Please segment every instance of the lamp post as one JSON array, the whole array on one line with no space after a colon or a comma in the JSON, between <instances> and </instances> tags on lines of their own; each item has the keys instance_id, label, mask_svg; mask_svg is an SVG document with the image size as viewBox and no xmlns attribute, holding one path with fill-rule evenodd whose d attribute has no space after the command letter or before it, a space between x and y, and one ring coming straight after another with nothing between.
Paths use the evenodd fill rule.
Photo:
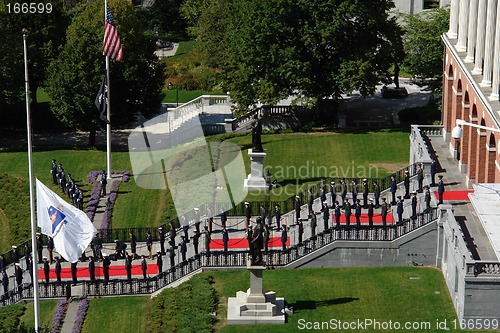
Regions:
<instances>
[{"instance_id":1,"label":"lamp post","mask_svg":"<svg viewBox=\"0 0 500 333\"><path fill-rule=\"evenodd\" d=\"M461 139L463 136L463 131L461 127L462 125L474 127L482 129L489 130L495 132L500 132L500 129L493 128L475 124L467 122L461 119L457 119L456 122L456 126L452 129L451 136L456 139Z\"/></svg>"},{"instance_id":2,"label":"lamp post","mask_svg":"<svg viewBox=\"0 0 500 333\"><path fill-rule=\"evenodd\" d=\"M179 96L178 93L178 89L176 86L176 107L178 107ZM169 82L168 85L169 90L172 90L173 88L173 86L171 82Z\"/></svg>"}]
</instances>

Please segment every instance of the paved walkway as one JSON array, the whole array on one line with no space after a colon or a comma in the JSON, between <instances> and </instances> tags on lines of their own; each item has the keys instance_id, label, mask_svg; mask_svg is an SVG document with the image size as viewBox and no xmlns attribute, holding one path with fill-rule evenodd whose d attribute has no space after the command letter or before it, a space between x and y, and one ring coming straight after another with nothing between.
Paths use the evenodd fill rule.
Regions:
<instances>
[{"instance_id":1,"label":"paved walkway","mask_svg":"<svg viewBox=\"0 0 500 333\"><path fill-rule=\"evenodd\" d=\"M60 333L72 333L72 329L76 318L77 312L80 302L79 300L74 299L69 302L63 324L61 328Z\"/></svg>"}]
</instances>

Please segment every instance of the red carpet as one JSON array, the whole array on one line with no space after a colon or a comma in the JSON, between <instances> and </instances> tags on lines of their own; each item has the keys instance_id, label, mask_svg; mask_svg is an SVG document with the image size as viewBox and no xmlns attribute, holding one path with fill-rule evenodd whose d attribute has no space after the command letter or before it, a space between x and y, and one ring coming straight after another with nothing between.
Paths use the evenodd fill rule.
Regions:
<instances>
[{"instance_id":1,"label":"red carpet","mask_svg":"<svg viewBox=\"0 0 500 333\"><path fill-rule=\"evenodd\" d=\"M443 200L453 200L468 201L469 199L468 194L474 192L473 190L457 191L446 191L446 189L443 195ZM438 192L436 191L434 192L436 199L439 198Z\"/></svg>"},{"instance_id":2,"label":"red carpet","mask_svg":"<svg viewBox=\"0 0 500 333\"><path fill-rule=\"evenodd\" d=\"M382 219L381 214L374 214L373 219L373 223L376 224L380 224L382 223ZM368 215L366 214L361 214L360 219L361 224L368 224ZM386 222L389 223L395 222L392 214L388 213L386 217ZM350 218L350 224L352 225L356 223L356 219L353 213ZM345 216L343 213L341 216L341 225L345 224L346 220ZM331 226L333 220L334 225L335 223L335 217L336 216L332 215L332 220L328 221ZM323 222L322 217L320 220L319 218L317 223L322 225Z\"/></svg>"},{"instance_id":3,"label":"red carpet","mask_svg":"<svg viewBox=\"0 0 500 333\"><path fill-rule=\"evenodd\" d=\"M111 266L109 272L109 276L126 276L126 271L124 265L118 265L116 266ZM77 278L89 278L88 263L80 263L81 267L77 267ZM158 274L158 266L152 263L148 263L147 275L153 275ZM66 279L71 279L71 268L62 268L61 273L61 278ZM139 264L132 265L132 275L142 275L142 271L141 266L139 260ZM96 279L104 276L102 267L96 263L95 271ZM56 279L55 268L51 266L49 277L52 281ZM38 272L39 279L43 280L45 277L43 269L39 269Z\"/></svg>"},{"instance_id":4,"label":"red carpet","mask_svg":"<svg viewBox=\"0 0 500 333\"><path fill-rule=\"evenodd\" d=\"M236 238L232 239L230 238L228 242L228 249L248 249L248 242L246 238ZM269 249L270 247L282 248L281 237L271 237L268 244ZM212 239L210 245L210 249L214 250L223 249L223 242L221 238L217 239ZM289 236L285 245L290 246L290 241Z\"/></svg>"}]
</instances>

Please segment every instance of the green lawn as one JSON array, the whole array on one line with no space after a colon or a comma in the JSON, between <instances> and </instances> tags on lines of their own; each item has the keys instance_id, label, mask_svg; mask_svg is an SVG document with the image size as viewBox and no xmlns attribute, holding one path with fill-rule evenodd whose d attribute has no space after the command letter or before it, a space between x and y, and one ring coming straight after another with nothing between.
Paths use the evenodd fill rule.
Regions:
<instances>
[{"instance_id":1,"label":"green lawn","mask_svg":"<svg viewBox=\"0 0 500 333\"><path fill-rule=\"evenodd\" d=\"M239 271L220 271L206 272L184 287L167 290L157 298L141 297L121 297L92 299L83 328L83 333L132 332L167 332L169 327L177 327L179 332L191 332L188 327L198 327L197 333L209 332L232 333L275 333L302 332L306 326L315 322L333 324L371 321L372 325L365 325L364 329L331 329L332 326L316 331L363 332L472 332L455 328L456 316L441 272L431 267L379 267L375 268L330 268L273 270L264 272L264 291L276 291L278 297L283 297L288 305L293 307L294 313L288 316L285 325L226 325L227 297L234 297L239 290L246 290L249 286L249 272L245 270ZM216 321L212 329L203 329L200 323L190 324L188 318L194 318L188 314L209 300L211 292L206 288L214 288L218 299L218 304ZM374 328L374 322L407 325L420 325L421 329L396 330ZM57 302L53 300L53 305L44 307L42 311L47 318L53 318L47 311L54 308ZM437 322L444 326L444 321L449 330L436 329ZM200 315L196 315L197 320L212 320Z\"/></svg>"},{"instance_id":2,"label":"green lawn","mask_svg":"<svg viewBox=\"0 0 500 333\"><path fill-rule=\"evenodd\" d=\"M408 132L399 130L381 130L381 131L353 133L336 133L326 132L275 134L262 136L262 141L267 153L264 163L264 168L269 170L275 179L285 187L273 189L270 200L283 200L294 195L299 191L306 192L309 184L317 183L326 177L331 178L381 178L409 164L409 147ZM245 164L248 173L251 168L247 152L251 145L251 135L243 135L227 140L242 147ZM257 194L250 192L247 200L260 201L265 199L262 194Z\"/></svg>"},{"instance_id":3,"label":"green lawn","mask_svg":"<svg viewBox=\"0 0 500 333\"><path fill-rule=\"evenodd\" d=\"M40 302L40 317L41 327L51 327L52 321L54 315L55 309L59 301L57 300L44 300ZM30 302L25 305L26 309L23 316L20 318L26 327L35 327L34 314L33 302Z\"/></svg>"},{"instance_id":4,"label":"green lawn","mask_svg":"<svg viewBox=\"0 0 500 333\"><path fill-rule=\"evenodd\" d=\"M305 191L308 184L318 182L325 177L382 177L408 163L408 133L404 131L385 130L376 132L342 133L321 132L311 133L265 134L262 139L268 154L264 162L265 167L270 169L273 175L283 186L272 191L270 200L283 200L293 195L300 190ZM132 177L130 182L122 184L114 210L113 227L126 227L157 226L176 215L169 192L165 190L151 190L138 187ZM106 164L106 152L93 149L81 149L73 148L48 150L44 147L36 148L33 158L34 175L58 193L60 191L51 183L50 166L52 157L62 163L66 171L70 172L88 195L91 187L87 182L88 171L104 169ZM5 192L14 194L19 193L19 186L27 188L28 169L27 164L27 153L23 151L9 151L5 149L0 154L0 172L19 178L25 182ZM251 134L235 136L227 140L242 147L247 174L250 170L247 150L251 145ZM128 152L113 152L113 170L131 170ZM25 240L28 233L10 230L8 239L0 239L0 250L5 250L10 247L11 243ZM29 198L24 195L20 198L13 199L24 207L29 204ZM264 199L263 195L255 196L250 193L246 200L260 201ZM224 136L212 136L209 140L221 140ZM9 230L2 219L3 230Z\"/></svg>"},{"instance_id":5,"label":"green lawn","mask_svg":"<svg viewBox=\"0 0 500 333\"><path fill-rule=\"evenodd\" d=\"M249 286L249 273L245 271L232 272L224 271L212 272L215 279L215 287L220 297L219 302L217 332L226 333L259 333L270 332L275 333L302 332L308 322L329 322L330 320L348 322L369 319L381 322L418 323L429 323L432 329L408 330L408 332L436 332L436 322L446 322L451 332L466 332L454 328L455 312L441 272L432 268L400 267L380 267L382 268L310 269L264 271L264 291L275 291L278 297L284 297L288 305L294 307L294 314L289 316L285 325L226 325L227 297L234 297L238 290L246 290ZM404 330L378 330L368 326L365 330L336 329L340 332L396 332ZM318 331L330 331L326 329Z\"/></svg>"},{"instance_id":6,"label":"green lawn","mask_svg":"<svg viewBox=\"0 0 500 333\"><path fill-rule=\"evenodd\" d=\"M132 332L147 332L149 311L149 297L131 297L123 297L105 298L91 299L89 305L87 315L83 326L82 333L99 333Z\"/></svg>"}]
</instances>

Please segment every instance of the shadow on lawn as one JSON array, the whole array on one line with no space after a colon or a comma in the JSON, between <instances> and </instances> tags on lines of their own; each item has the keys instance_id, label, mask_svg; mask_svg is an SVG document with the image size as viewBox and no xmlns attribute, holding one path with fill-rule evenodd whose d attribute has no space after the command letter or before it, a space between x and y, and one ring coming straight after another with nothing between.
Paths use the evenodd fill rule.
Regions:
<instances>
[{"instance_id":1,"label":"shadow on lawn","mask_svg":"<svg viewBox=\"0 0 500 333\"><path fill-rule=\"evenodd\" d=\"M321 307L348 303L359 300L359 298L345 297L341 298L339 298L331 300L315 301L314 300L298 301L296 303L288 304L293 307L295 312L302 310L312 310Z\"/></svg>"}]
</instances>

